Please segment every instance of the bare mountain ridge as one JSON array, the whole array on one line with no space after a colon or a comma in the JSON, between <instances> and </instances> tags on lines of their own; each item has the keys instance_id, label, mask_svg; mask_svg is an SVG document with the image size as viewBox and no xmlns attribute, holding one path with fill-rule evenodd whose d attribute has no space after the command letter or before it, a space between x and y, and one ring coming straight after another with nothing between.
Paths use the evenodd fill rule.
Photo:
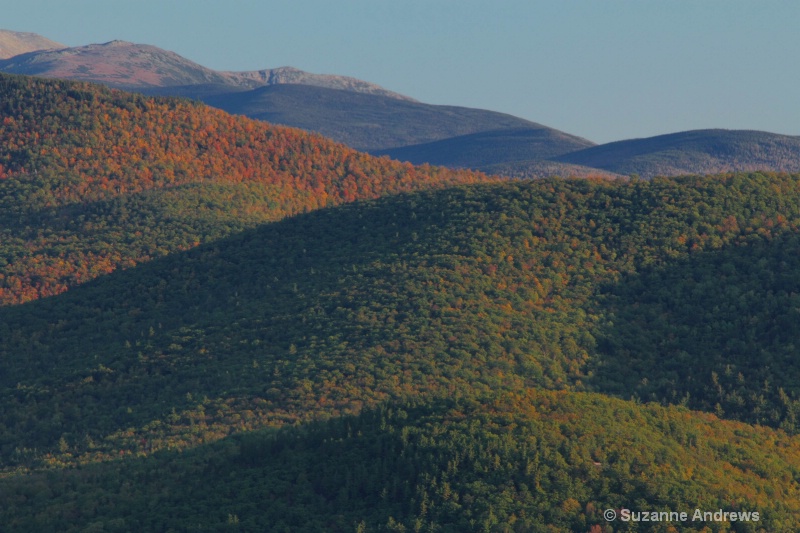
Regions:
<instances>
[{"instance_id":1,"label":"bare mountain ridge","mask_svg":"<svg viewBox=\"0 0 800 533\"><path fill-rule=\"evenodd\" d=\"M65 48L65 45L56 42L34 33L26 32L18 32L7 30L0 30L0 59L4 59L16 56L25 53L40 50Z\"/></svg>"},{"instance_id":2,"label":"bare mountain ridge","mask_svg":"<svg viewBox=\"0 0 800 533\"><path fill-rule=\"evenodd\" d=\"M222 72L240 86L251 88L280 85L304 85L325 88L344 90L356 93L378 95L401 100L415 102L413 98L391 91L372 83L346 76L323 74L313 74L293 67L286 66L277 68L254 71L232 72Z\"/></svg>"},{"instance_id":3,"label":"bare mountain ridge","mask_svg":"<svg viewBox=\"0 0 800 533\"><path fill-rule=\"evenodd\" d=\"M226 84L227 78L221 74L186 59L177 54L148 45L136 45L122 41L112 41L107 43L53 50L26 53L0 62L0 70L9 73L101 83L117 88L132 89L178 85L208 83Z\"/></svg>"},{"instance_id":4,"label":"bare mountain ridge","mask_svg":"<svg viewBox=\"0 0 800 533\"><path fill-rule=\"evenodd\" d=\"M33 51L0 61L0 71L15 74L33 75L52 78L62 78L100 83L114 87L135 91L144 89L202 85L218 86L218 90L245 90L263 86L283 84L300 84L339 89L368 94L376 94L404 100L412 99L368 82L345 76L312 74L292 67L282 67L256 71L234 72L221 72L203 66L173 52L149 45L116 40L107 43L60 49Z\"/></svg>"}]
</instances>

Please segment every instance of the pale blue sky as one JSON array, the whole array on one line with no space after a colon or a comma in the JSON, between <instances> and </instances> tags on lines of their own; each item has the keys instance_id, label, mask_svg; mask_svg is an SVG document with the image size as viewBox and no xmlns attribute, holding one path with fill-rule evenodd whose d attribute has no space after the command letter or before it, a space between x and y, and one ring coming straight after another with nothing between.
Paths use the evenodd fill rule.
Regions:
<instances>
[{"instance_id":1,"label":"pale blue sky","mask_svg":"<svg viewBox=\"0 0 800 533\"><path fill-rule=\"evenodd\" d=\"M348 75L370 81L428 103L458 105L503 111L599 142L703 128L757 129L800 136L800 0L497 0L491 1L449 0L0 0L0 28L34 32L71 46L119 39L159 46L219 70L251 70L289 65L312 72Z\"/></svg>"}]
</instances>

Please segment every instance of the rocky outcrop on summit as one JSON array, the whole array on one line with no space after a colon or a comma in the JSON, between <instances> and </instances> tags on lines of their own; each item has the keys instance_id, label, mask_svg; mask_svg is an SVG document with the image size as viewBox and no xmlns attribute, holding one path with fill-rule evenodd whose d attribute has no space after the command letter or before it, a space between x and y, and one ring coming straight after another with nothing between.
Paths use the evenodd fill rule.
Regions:
<instances>
[{"instance_id":1,"label":"rocky outcrop on summit","mask_svg":"<svg viewBox=\"0 0 800 533\"><path fill-rule=\"evenodd\" d=\"M238 84L254 87L269 86L287 84L296 84L335 89L346 90L352 92L385 96L401 100L416 101L407 96L385 89L378 85L347 76L319 74L314 74L291 67L281 67L279 68L255 71L235 72L224 72L230 79Z\"/></svg>"}]
</instances>

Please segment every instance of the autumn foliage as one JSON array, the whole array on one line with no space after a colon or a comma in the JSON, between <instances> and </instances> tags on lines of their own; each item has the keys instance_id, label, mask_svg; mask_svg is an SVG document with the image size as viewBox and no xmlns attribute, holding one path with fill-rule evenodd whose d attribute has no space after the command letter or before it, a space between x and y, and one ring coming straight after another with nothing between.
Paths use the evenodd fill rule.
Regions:
<instances>
[{"instance_id":1,"label":"autumn foliage","mask_svg":"<svg viewBox=\"0 0 800 533\"><path fill-rule=\"evenodd\" d=\"M97 276L209 240L195 222L188 222L180 236L141 236L153 223L142 219L143 213L132 213L121 221L117 208L153 192L172 190L174 203L160 204L157 215L184 218L202 210L208 226L216 222L251 225L335 204L423 188L486 180L482 174L425 167L418 167L360 153L316 135L235 116L186 100L149 98L86 84L2 75L0 79L0 263L0 304L19 303L58 293ZM196 204L188 205L181 199L183 189L202 190ZM69 244L79 237L84 243L96 239L90 251Z\"/></svg>"}]
</instances>

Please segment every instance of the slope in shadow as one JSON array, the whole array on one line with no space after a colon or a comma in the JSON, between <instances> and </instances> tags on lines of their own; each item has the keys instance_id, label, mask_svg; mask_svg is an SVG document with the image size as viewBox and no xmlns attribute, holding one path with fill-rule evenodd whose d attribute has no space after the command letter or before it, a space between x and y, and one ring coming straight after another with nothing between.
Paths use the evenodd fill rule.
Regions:
<instances>
[{"instance_id":1,"label":"slope in shadow","mask_svg":"<svg viewBox=\"0 0 800 533\"><path fill-rule=\"evenodd\" d=\"M546 159L592 146L592 142L545 127L531 128L516 127L486 131L453 137L433 142L384 150L372 151L373 155L387 155L392 158L417 164L426 163L451 167L475 168L502 163L538 159Z\"/></svg>"},{"instance_id":2,"label":"slope in shadow","mask_svg":"<svg viewBox=\"0 0 800 533\"><path fill-rule=\"evenodd\" d=\"M594 389L624 397L679 404L754 423L781 425L787 430L796 431L800 404L800 367L797 360L800 332L796 326L800 316L800 235L786 231L771 238L751 235L746 242L724 247L718 250L694 254L665 266L645 269L603 292L608 318L598 337L598 357L591 385Z\"/></svg>"},{"instance_id":3,"label":"slope in shadow","mask_svg":"<svg viewBox=\"0 0 800 533\"><path fill-rule=\"evenodd\" d=\"M555 132L536 123L498 112L461 107L433 105L372 94L363 94L344 90L293 84L263 87L248 91L213 94L196 94L207 104L234 114L243 114L253 118L313 131L359 150L377 150L422 143L483 131L511 128L541 128ZM581 148L592 145L587 141Z\"/></svg>"},{"instance_id":4,"label":"slope in shadow","mask_svg":"<svg viewBox=\"0 0 800 533\"><path fill-rule=\"evenodd\" d=\"M0 450L12 455L17 447L52 449L61 438L79 442L87 435L96 440L120 430L162 420L172 411L195 408L200 399L259 398L261 412L282 420L354 411L386 399L449 390L487 390L520 387L520 379L507 373L515 359L500 346L503 338L493 332L507 320L502 315L486 317L472 311L456 321L456 312L440 310L449 300L448 291L465 283L450 263L460 241L437 241L441 226L458 225L474 218L467 210L460 221L439 207L461 208L464 202L457 189L420 195L408 195L308 213L100 278L58 296L0 310L0 400L8 417L5 437L0 434Z\"/></svg>"}]
</instances>

